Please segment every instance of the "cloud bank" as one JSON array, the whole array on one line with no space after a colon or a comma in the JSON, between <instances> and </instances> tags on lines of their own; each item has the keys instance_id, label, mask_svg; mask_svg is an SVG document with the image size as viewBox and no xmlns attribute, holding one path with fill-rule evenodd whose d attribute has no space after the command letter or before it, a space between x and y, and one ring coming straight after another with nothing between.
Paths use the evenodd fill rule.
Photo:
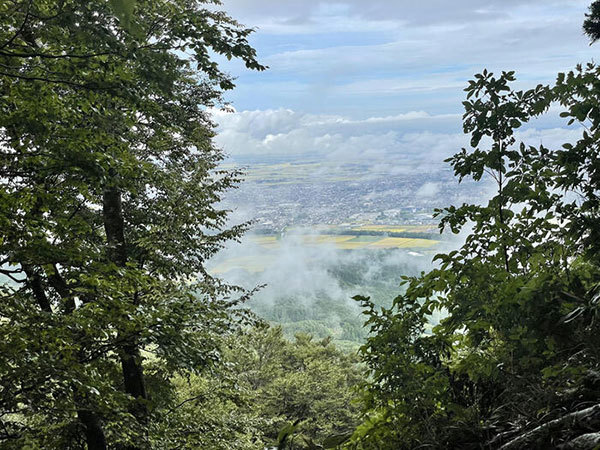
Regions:
<instances>
[{"instance_id":1,"label":"cloud bank","mask_svg":"<svg viewBox=\"0 0 600 450\"><path fill-rule=\"evenodd\" d=\"M453 114L431 115L419 110L391 116L356 119L339 115L310 114L297 112L289 109L231 112L215 111L213 116L219 124L217 142L233 159L248 161L265 157L274 157L284 160L314 160L322 162L358 162L393 166L412 165L438 165L463 147L468 147L468 137L461 132L461 115ZM560 123L550 118L545 121L538 121L517 133L517 139L529 145L537 145L541 143L550 148L556 148L565 142L577 139L581 135L579 130L560 127ZM425 189L424 196L432 189Z\"/></svg>"}]
</instances>

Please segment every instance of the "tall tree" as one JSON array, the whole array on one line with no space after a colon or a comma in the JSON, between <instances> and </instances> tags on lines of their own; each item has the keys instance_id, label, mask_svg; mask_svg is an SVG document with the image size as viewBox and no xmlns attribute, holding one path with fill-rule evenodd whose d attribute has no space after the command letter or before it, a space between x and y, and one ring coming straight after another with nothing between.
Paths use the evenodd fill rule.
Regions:
<instances>
[{"instance_id":1,"label":"tall tree","mask_svg":"<svg viewBox=\"0 0 600 450\"><path fill-rule=\"evenodd\" d=\"M525 92L512 90L513 73L509 72L496 77L489 73L478 74L466 89L464 128L471 136L472 150L463 149L448 160L460 180L468 176L478 180L487 173L498 189L486 205L467 204L442 210L440 226L458 232L468 225L471 230L459 250L435 256L440 266L429 273L406 279L407 292L397 297L392 308L377 311L369 299L359 298L367 308L372 333L362 351L373 377L365 394L372 416L355 434L354 441L358 448L496 448L507 449L536 448L595 448L600 442L600 397L598 341L598 303L600 280L598 225L600 183L598 153L600 130L598 67L590 64L567 74L559 74L553 87L540 86ZM556 149L528 146L515 140L513 131L531 118L543 114L554 101L565 107L562 117L581 126L582 138ZM444 318L431 329L427 329L433 311L441 311Z\"/></svg>"},{"instance_id":2,"label":"tall tree","mask_svg":"<svg viewBox=\"0 0 600 450\"><path fill-rule=\"evenodd\" d=\"M458 250L435 256L440 267L424 275L406 278L407 291L396 298L392 307L378 311L368 298L358 297L365 307L372 334L361 351L373 377L364 394L370 418L354 432L352 448L368 449L397 448L483 448L507 450L533 448L594 449L600 445L600 335L598 325L600 290L600 151L600 68L593 63L558 75L554 86L539 86L527 92L516 91L509 86L514 79L512 71L496 77L487 72L475 76L466 90L464 130L471 135L471 150L463 149L449 160L457 177L479 180L487 174L498 188L487 204L467 204L438 211L441 216L440 228L455 231L470 227L465 242ZM554 149L528 146L517 142L514 131L525 122L546 112L552 104L563 108L562 117L581 131L581 137ZM583 29L593 42L600 38L600 1L592 2ZM430 328L431 315L436 309L444 314L440 323Z\"/></svg>"},{"instance_id":3,"label":"tall tree","mask_svg":"<svg viewBox=\"0 0 600 450\"><path fill-rule=\"evenodd\" d=\"M213 126L206 109L221 102L221 91L233 88L233 82L210 57L215 53L242 59L249 69L263 70L246 38L253 31L243 27L217 8L219 1L173 0L53 1L49 0L21 0L0 5L0 174L1 272L7 281L1 286L0 323L0 379L0 442L9 449L35 445L46 448L80 448L84 441L90 450L110 447L145 448L152 445L154 424L161 420L145 370L152 365L151 379L167 380L170 372L202 369L219 356L215 332L225 333L233 323L230 311L232 289L211 277L204 269L204 262L229 239L239 236L245 225L225 228L227 212L217 206L223 192L236 184L240 174L217 169L223 153L212 144Z\"/></svg>"}]
</instances>

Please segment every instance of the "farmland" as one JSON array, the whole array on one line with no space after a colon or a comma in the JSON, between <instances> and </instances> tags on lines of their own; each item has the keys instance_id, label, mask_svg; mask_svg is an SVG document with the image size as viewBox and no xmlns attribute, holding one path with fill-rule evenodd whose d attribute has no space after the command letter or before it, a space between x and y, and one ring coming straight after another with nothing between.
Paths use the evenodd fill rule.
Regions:
<instances>
[{"instance_id":1,"label":"farmland","mask_svg":"<svg viewBox=\"0 0 600 450\"><path fill-rule=\"evenodd\" d=\"M332 245L339 249L345 250L377 248L378 249L392 249L396 248L411 249L418 249L434 247L439 241L427 239L404 238L398 237L388 237L382 233L381 235L371 236L359 236L350 234L344 235L331 234L309 235L300 235L299 238L303 244L308 246L321 245ZM253 236L248 238L254 243L266 248L277 248L281 241L275 236Z\"/></svg>"},{"instance_id":2,"label":"farmland","mask_svg":"<svg viewBox=\"0 0 600 450\"><path fill-rule=\"evenodd\" d=\"M388 307L399 292L403 275L413 275L429 267L434 253L438 253L447 243L430 239L391 237L392 231L379 229L377 233L372 229L366 234L346 228L322 226L305 230L289 228L278 234L249 234L238 244L225 249L209 268L209 272L235 285L250 289L261 286L245 305L264 319L274 324L282 325L285 335L292 339L296 332L306 332L320 338L331 336L338 346L354 350L365 338L367 330L362 327L363 320L360 308L351 298L358 294L368 296L379 305Z\"/></svg>"},{"instance_id":3,"label":"farmland","mask_svg":"<svg viewBox=\"0 0 600 450\"><path fill-rule=\"evenodd\" d=\"M359 227L343 231L337 228L324 226L316 227L310 232L303 232L299 229L290 229L285 233L268 235L256 234L247 235L243 241L245 249L244 256L234 255L221 259L210 269L213 274L223 274L233 270L241 270L253 273L259 273L275 264L278 255L292 247L296 249L300 248L313 249L321 251L329 250L334 251L377 251L382 250L431 251L442 241L430 239L403 237L390 237L389 234L410 233L420 233L430 231L432 227L420 226L375 226ZM314 230L319 231L326 234L321 234ZM361 234L368 231L370 234Z\"/></svg>"},{"instance_id":4,"label":"farmland","mask_svg":"<svg viewBox=\"0 0 600 450\"><path fill-rule=\"evenodd\" d=\"M353 227L351 231L356 231L360 232L365 231L371 232L392 233L434 233L437 231L437 227L432 225L362 225L364 226Z\"/></svg>"}]
</instances>

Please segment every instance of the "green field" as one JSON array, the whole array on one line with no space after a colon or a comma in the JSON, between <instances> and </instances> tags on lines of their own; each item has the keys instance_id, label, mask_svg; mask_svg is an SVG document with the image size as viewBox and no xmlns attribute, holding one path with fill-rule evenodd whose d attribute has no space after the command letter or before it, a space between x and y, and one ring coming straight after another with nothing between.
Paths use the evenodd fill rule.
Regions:
<instances>
[{"instance_id":1,"label":"green field","mask_svg":"<svg viewBox=\"0 0 600 450\"><path fill-rule=\"evenodd\" d=\"M329 182L352 181L356 179L356 174L359 173L363 174L368 173L369 176L376 177L387 176L387 171L380 169L376 169L360 163L345 162L345 163L320 162L308 162L296 163L292 162L274 163L254 163L245 167L243 166L245 182L256 183L267 186L274 185L299 184L321 182ZM238 169L241 165L233 164L224 164L223 167L227 169Z\"/></svg>"}]
</instances>

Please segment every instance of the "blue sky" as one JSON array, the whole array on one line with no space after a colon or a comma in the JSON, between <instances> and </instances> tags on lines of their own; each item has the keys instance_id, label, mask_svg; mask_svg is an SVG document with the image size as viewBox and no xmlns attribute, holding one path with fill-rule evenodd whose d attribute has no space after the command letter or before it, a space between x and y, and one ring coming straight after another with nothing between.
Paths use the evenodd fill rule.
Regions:
<instances>
[{"instance_id":1,"label":"blue sky","mask_svg":"<svg viewBox=\"0 0 600 450\"><path fill-rule=\"evenodd\" d=\"M353 0L322 1L314 0L224 0L224 9L245 25L258 28L251 40L261 60L271 68L262 73L248 72L239 63L223 61L222 65L237 78L237 89L227 95L237 114L216 113L222 131L218 141L231 155L252 154L300 155L317 152L330 159L361 156L433 159L452 154L463 141L460 118L462 111L463 89L469 79L484 68L494 71L515 70L519 80L517 86L524 88L553 81L557 72L572 69L577 63L592 60L600 47L590 47L580 28L590 0L458 0L451 2L440 0L372 0L368 2ZM557 122L538 123L524 132L532 140L563 139Z\"/></svg>"}]
</instances>

